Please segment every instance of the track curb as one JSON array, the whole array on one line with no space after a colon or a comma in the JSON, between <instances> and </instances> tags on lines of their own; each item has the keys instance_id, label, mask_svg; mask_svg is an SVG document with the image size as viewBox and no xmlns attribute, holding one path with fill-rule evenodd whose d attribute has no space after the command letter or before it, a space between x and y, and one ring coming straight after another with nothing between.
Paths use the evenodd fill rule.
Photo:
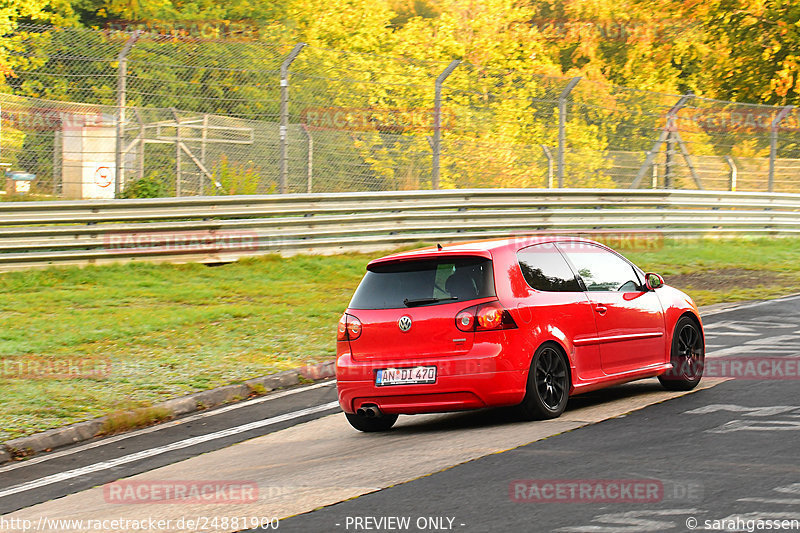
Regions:
<instances>
[{"instance_id":1,"label":"track curb","mask_svg":"<svg viewBox=\"0 0 800 533\"><path fill-rule=\"evenodd\" d=\"M156 410L166 419L171 419L182 415L248 398L254 394L258 395L299 384L304 381L316 381L335 377L335 361L326 362L310 365L248 380L240 384L229 385L167 400L146 408ZM42 452L88 440L104 434L112 417L104 416L56 428L31 435L10 440L0 444L0 464Z\"/></svg>"}]
</instances>

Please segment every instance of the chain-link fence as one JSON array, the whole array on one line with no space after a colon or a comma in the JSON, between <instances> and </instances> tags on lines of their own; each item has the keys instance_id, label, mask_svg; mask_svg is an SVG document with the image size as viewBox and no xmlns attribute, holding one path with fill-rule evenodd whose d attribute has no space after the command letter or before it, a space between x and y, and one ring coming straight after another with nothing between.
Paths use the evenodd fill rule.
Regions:
<instances>
[{"instance_id":1,"label":"chain-link fence","mask_svg":"<svg viewBox=\"0 0 800 533\"><path fill-rule=\"evenodd\" d=\"M800 191L800 114L794 109L716 101L688 95L671 95L607 85L576 78L549 77L521 70L504 70L460 62L444 63L326 49L292 43L196 39L137 32L70 29L23 25L0 44L0 58L7 66L0 90L0 161L8 170L36 175L33 192L72 198L91 197L307 192L502 187L609 187Z\"/></svg>"}]
</instances>

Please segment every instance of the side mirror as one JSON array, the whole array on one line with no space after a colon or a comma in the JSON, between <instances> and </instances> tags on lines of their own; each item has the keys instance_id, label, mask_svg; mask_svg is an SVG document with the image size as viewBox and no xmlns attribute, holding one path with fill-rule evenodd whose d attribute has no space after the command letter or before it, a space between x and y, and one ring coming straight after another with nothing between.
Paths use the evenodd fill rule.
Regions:
<instances>
[{"instance_id":1,"label":"side mirror","mask_svg":"<svg viewBox=\"0 0 800 533\"><path fill-rule=\"evenodd\" d=\"M647 290L652 290L657 289L665 285L663 277L658 274L654 273L645 273L645 282Z\"/></svg>"}]
</instances>

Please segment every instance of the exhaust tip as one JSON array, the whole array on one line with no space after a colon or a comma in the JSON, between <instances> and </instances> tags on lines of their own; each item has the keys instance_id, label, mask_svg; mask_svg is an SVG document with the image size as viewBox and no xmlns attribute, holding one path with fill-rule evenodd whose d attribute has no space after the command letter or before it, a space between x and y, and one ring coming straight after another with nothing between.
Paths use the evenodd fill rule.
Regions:
<instances>
[{"instance_id":1,"label":"exhaust tip","mask_svg":"<svg viewBox=\"0 0 800 533\"><path fill-rule=\"evenodd\" d=\"M358 416L363 416L367 418L376 418L382 415L377 405L362 405L356 412Z\"/></svg>"}]
</instances>

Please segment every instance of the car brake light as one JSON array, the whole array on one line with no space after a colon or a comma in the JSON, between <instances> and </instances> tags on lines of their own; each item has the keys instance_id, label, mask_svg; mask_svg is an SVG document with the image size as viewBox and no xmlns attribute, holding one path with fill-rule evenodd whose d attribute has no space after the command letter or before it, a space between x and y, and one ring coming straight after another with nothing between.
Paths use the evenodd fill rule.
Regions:
<instances>
[{"instance_id":1,"label":"car brake light","mask_svg":"<svg viewBox=\"0 0 800 533\"><path fill-rule=\"evenodd\" d=\"M498 303L494 301L471 307L463 310L456 315L456 325L459 330L467 332L512 329L517 327L509 312Z\"/></svg>"},{"instance_id":2,"label":"car brake light","mask_svg":"<svg viewBox=\"0 0 800 533\"><path fill-rule=\"evenodd\" d=\"M503 319L504 309L498 306L486 306L479 308L477 319L478 323L478 329L484 329L488 330L497 329L502 325Z\"/></svg>"},{"instance_id":3,"label":"car brake light","mask_svg":"<svg viewBox=\"0 0 800 533\"><path fill-rule=\"evenodd\" d=\"M337 338L338 341L355 340L360 337L362 329L362 324L357 317L344 313L341 318L338 325Z\"/></svg>"}]
</instances>

